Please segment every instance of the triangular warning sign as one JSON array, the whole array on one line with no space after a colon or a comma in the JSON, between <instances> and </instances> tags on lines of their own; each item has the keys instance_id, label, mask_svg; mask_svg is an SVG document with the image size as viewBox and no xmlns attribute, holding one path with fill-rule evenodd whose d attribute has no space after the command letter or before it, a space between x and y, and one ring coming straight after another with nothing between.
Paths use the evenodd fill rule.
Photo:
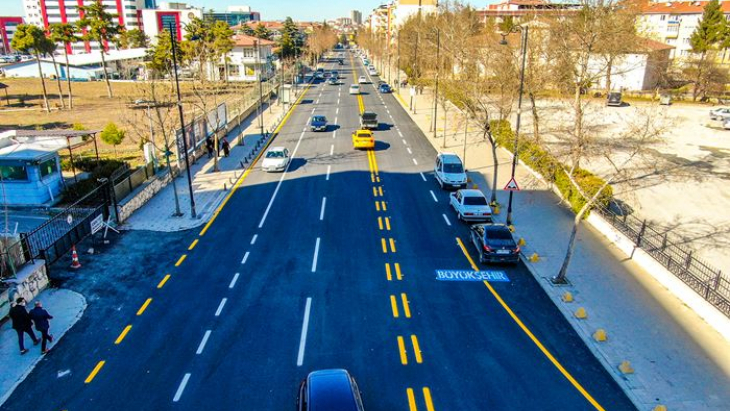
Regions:
<instances>
[{"instance_id":1,"label":"triangular warning sign","mask_svg":"<svg viewBox=\"0 0 730 411\"><path fill-rule=\"evenodd\" d=\"M504 188L505 191L519 191L520 189L515 179L513 177L507 184Z\"/></svg>"}]
</instances>

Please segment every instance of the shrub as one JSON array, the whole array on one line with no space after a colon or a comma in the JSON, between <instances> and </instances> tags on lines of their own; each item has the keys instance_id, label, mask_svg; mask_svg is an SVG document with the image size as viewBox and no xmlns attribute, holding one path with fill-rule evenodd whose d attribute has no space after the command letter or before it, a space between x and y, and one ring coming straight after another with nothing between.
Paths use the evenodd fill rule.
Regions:
<instances>
[{"instance_id":1,"label":"shrub","mask_svg":"<svg viewBox=\"0 0 730 411\"><path fill-rule=\"evenodd\" d=\"M63 194L65 202L73 202L97 188L99 184L97 179L102 178L109 178L114 172L125 164L124 162L112 159L100 159L97 166L97 161L95 157L85 157L83 158L74 159L74 164L77 170L83 171L92 173L89 178L69 186L64 190ZM62 169L66 170L70 170L70 160L65 158L62 162Z\"/></svg>"}]
</instances>

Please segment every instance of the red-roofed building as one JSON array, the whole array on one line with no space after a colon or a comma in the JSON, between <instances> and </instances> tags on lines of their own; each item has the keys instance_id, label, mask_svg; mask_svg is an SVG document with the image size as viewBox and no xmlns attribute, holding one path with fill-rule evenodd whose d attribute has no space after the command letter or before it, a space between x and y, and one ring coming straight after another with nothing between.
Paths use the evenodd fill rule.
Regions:
<instances>
[{"instance_id":1,"label":"red-roofed building","mask_svg":"<svg viewBox=\"0 0 730 411\"><path fill-rule=\"evenodd\" d=\"M576 12L580 7L580 3L553 3L543 0L509 0L503 3L488 5L485 9L477 11L485 23L490 18L500 23L505 17L510 17L517 23L527 20L531 20L542 17L551 17L560 15L564 15Z\"/></svg>"},{"instance_id":2,"label":"red-roofed building","mask_svg":"<svg viewBox=\"0 0 730 411\"><path fill-rule=\"evenodd\" d=\"M222 79L227 78L232 81L256 81L259 79L269 79L274 73L272 64L273 48L275 44L273 41L259 39L255 37L241 34L235 34L232 39L234 42L234 47L227 55L227 61L222 57L216 68L208 71L214 79Z\"/></svg>"}]
</instances>

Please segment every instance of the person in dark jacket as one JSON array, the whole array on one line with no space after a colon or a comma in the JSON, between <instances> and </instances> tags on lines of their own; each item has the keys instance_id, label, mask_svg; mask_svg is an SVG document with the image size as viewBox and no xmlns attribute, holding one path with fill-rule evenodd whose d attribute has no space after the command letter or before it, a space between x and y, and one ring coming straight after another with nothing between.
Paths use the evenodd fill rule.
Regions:
<instances>
[{"instance_id":1,"label":"person in dark jacket","mask_svg":"<svg viewBox=\"0 0 730 411\"><path fill-rule=\"evenodd\" d=\"M30 335L35 345L37 345L40 341L33 332L31 318L25 307L25 300L22 298L17 298L16 303L10 310L9 315L12 322L12 328L16 330L18 337L19 346L21 355L22 355L28 352L24 345L24 334L26 333Z\"/></svg>"},{"instance_id":2,"label":"person in dark jacket","mask_svg":"<svg viewBox=\"0 0 730 411\"><path fill-rule=\"evenodd\" d=\"M208 158L212 158L214 150L214 143L210 137L207 137L205 141L206 148L207 152Z\"/></svg>"},{"instance_id":3,"label":"person in dark jacket","mask_svg":"<svg viewBox=\"0 0 730 411\"><path fill-rule=\"evenodd\" d=\"M36 330L40 332L42 336L41 345L42 353L44 354L48 352L47 347L47 342L53 342L53 336L49 333L50 325L49 320L53 318L45 309L43 309L41 301L35 301L35 308L32 309L29 314L35 326Z\"/></svg>"},{"instance_id":4,"label":"person in dark jacket","mask_svg":"<svg viewBox=\"0 0 730 411\"><path fill-rule=\"evenodd\" d=\"M225 157L229 157L230 151L230 145L226 137L223 137L222 142L222 147L224 154Z\"/></svg>"}]
</instances>

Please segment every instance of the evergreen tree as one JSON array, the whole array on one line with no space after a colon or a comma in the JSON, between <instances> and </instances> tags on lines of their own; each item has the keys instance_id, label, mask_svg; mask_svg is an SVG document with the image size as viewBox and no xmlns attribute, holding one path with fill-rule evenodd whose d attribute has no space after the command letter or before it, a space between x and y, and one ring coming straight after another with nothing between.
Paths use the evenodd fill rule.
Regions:
<instances>
[{"instance_id":1,"label":"evergreen tree","mask_svg":"<svg viewBox=\"0 0 730 411\"><path fill-rule=\"evenodd\" d=\"M73 101L70 70L70 66L68 56L68 51L73 43L80 41L80 39L77 33L77 29L74 25L67 23L56 23L49 26L50 38L54 43L61 43L64 45L64 49L68 95L69 108L73 110Z\"/></svg>"},{"instance_id":2,"label":"evergreen tree","mask_svg":"<svg viewBox=\"0 0 730 411\"><path fill-rule=\"evenodd\" d=\"M702 18L690 38L690 44L692 48L692 52L700 54L705 54L712 49L723 40L725 31L725 19L718 0L712 0L705 6Z\"/></svg>"},{"instance_id":3,"label":"evergreen tree","mask_svg":"<svg viewBox=\"0 0 730 411\"><path fill-rule=\"evenodd\" d=\"M107 64L105 58L105 53L108 49L109 43L116 43L118 34L124 28L115 22L118 15L107 12L100 0L87 6L77 6L79 14L85 16L77 22L80 31L86 30L83 39L87 41L95 41L99 43L100 52L108 96L109 98L113 97L111 85L109 78Z\"/></svg>"},{"instance_id":4,"label":"evergreen tree","mask_svg":"<svg viewBox=\"0 0 730 411\"><path fill-rule=\"evenodd\" d=\"M118 128L117 125L110 121L104 128L100 134L102 141L113 146L115 154L115 157L118 157L116 149L117 145L121 144L124 139L126 134L124 130Z\"/></svg>"},{"instance_id":5,"label":"evergreen tree","mask_svg":"<svg viewBox=\"0 0 730 411\"><path fill-rule=\"evenodd\" d=\"M258 38L263 39L270 40L271 38L271 33L269 29L261 23L259 23L255 30L253 35Z\"/></svg>"}]
</instances>

